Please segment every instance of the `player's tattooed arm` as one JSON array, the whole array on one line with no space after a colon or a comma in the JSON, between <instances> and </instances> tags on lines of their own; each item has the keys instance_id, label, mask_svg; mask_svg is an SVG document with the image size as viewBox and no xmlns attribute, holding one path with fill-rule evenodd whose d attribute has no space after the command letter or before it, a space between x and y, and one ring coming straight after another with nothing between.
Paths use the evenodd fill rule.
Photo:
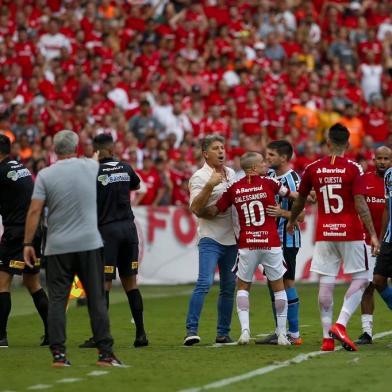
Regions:
<instances>
[{"instance_id":1,"label":"player's tattooed arm","mask_svg":"<svg viewBox=\"0 0 392 392\"><path fill-rule=\"evenodd\" d=\"M302 212L305 206L305 205L307 198L299 194L297 198L294 202L292 206L291 213L289 220L286 227L287 232L292 233L293 233L294 229L294 226L299 216Z\"/></svg>"},{"instance_id":2,"label":"player's tattooed arm","mask_svg":"<svg viewBox=\"0 0 392 392\"><path fill-rule=\"evenodd\" d=\"M354 195L355 206L356 210L362 221L368 231L370 235L372 254L374 257L379 253L380 245L373 223L370 211L365 199L364 195Z\"/></svg>"},{"instance_id":3,"label":"player's tattooed arm","mask_svg":"<svg viewBox=\"0 0 392 392\"><path fill-rule=\"evenodd\" d=\"M354 197L356 210L363 223L371 236L376 234L371 215L369 208L363 195L355 195Z\"/></svg>"}]
</instances>

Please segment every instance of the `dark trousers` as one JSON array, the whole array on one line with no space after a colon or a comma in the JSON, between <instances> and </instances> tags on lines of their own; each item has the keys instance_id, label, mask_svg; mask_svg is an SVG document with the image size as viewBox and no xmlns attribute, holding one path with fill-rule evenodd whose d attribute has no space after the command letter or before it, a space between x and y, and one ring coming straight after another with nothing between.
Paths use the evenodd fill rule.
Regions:
<instances>
[{"instance_id":1,"label":"dark trousers","mask_svg":"<svg viewBox=\"0 0 392 392\"><path fill-rule=\"evenodd\" d=\"M100 352L112 353L113 340L110 334L110 330L108 314L104 290L104 265L102 248L94 250L56 255L51 255L47 257L47 282L49 301L48 326L50 348L52 352L57 351L65 352L66 328L66 307L72 283L74 279L74 275L77 274L81 281L86 293L88 301L88 308L94 339Z\"/></svg>"}]
</instances>

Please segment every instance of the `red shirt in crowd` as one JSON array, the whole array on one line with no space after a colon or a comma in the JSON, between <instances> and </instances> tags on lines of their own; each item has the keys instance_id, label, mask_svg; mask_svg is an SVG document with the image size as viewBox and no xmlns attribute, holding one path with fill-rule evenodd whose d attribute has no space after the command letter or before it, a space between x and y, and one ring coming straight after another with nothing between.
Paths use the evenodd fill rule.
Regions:
<instances>
[{"instance_id":1,"label":"red shirt in crowd","mask_svg":"<svg viewBox=\"0 0 392 392\"><path fill-rule=\"evenodd\" d=\"M364 128L367 134L372 136L375 142L383 142L387 139L389 132L388 122L387 117L384 111L380 109L374 107L370 107L365 111L364 122Z\"/></svg>"},{"instance_id":2,"label":"red shirt in crowd","mask_svg":"<svg viewBox=\"0 0 392 392\"><path fill-rule=\"evenodd\" d=\"M146 192L143 198L138 205L152 205L157 196L159 189L162 188L162 183L160 178L158 174L155 169L151 169L150 171L146 172L142 170L136 170L137 173L142 180L146 186Z\"/></svg>"}]
</instances>

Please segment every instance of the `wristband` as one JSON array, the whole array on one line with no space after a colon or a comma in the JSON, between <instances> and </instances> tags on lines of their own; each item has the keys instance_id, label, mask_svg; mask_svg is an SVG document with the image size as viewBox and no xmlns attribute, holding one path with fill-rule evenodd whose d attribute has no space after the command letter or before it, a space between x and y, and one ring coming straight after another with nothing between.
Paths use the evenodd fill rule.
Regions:
<instances>
[{"instance_id":1,"label":"wristband","mask_svg":"<svg viewBox=\"0 0 392 392\"><path fill-rule=\"evenodd\" d=\"M26 247L33 246L33 243L23 243L23 247Z\"/></svg>"}]
</instances>

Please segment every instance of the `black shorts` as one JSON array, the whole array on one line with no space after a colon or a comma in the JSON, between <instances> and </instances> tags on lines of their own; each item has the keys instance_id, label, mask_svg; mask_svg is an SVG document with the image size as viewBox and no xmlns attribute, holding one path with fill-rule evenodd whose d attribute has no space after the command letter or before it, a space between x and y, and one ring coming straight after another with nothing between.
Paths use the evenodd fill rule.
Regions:
<instances>
[{"instance_id":1,"label":"black shorts","mask_svg":"<svg viewBox=\"0 0 392 392\"><path fill-rule=\"evenodd\" d=\"M104 244L105 278L108 281L112 280L116 278L116 266L120 277L129 277L138 273L138 258L139 252L137 231L134 222L126 221L119 221L98 227L100 231Z\"/></svg>"},{"instance_id":2,"label":"black shorts","mask_svg":"<svg viewBox=\"0 0 392 392\"><path fill-rule=\"evenodd\" d=\"M40 269L41 245L41 237L37 235L33 242L37 258L37 262L32 269L25 265L23 255L24 227L22 226L9 226L4 229L0 244L0 270L8 273L12 275L20 275L23 273L34 274L38 273Z\"/></svg>"},{"instance_id":3,"label":"black shorts","mask_svg":"<svg viewBox=\"0 0 392 392\"><path fill-rule=\"evenodd\" d=\"M387 278L392 278L392 243L382 242L380 252L377 257L375 266L373 274L376 275L380 275Z\"/></svg>"},{"instance_id":4,"label":"black shorts","mask_svg":"<svg viewBox=\"0 0 392 392\"><path fill-rule=\"evenodd\" d=\"M287 270L283 276L283 279L294 280L295 280L296 264L296 257L298 253L299 249L300 248L292 247L283 247L283 254L285 262L285 266Z\"/></svg>"}]
</instances>

